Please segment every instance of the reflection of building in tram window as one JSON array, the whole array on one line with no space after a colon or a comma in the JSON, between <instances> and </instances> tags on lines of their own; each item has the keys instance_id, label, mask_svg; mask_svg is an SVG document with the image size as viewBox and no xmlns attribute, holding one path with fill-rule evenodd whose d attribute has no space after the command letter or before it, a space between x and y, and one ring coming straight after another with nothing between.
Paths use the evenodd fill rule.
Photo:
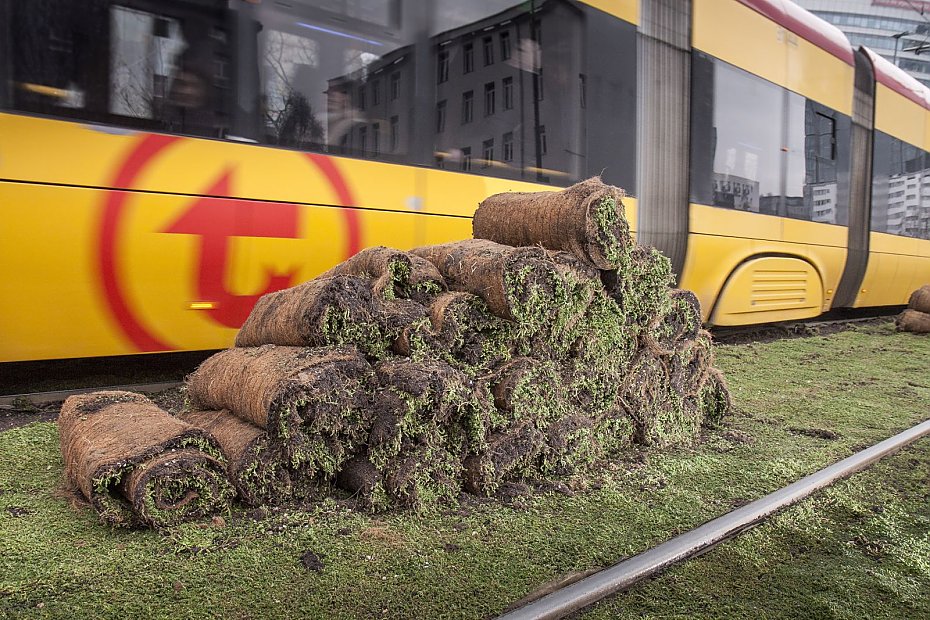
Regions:
<instances>
[{"instance_id":1,"label":"reflection of building in tram window","mask_svg":"<svg viewBox=\"0 0 930 620\"><path fill-rule=\"evenodd\" d=\"M391 51L378 58L368 55L363 58L364 64L351 72L328 79L324 93L327 98L326 141L332 151L365 155L385 154L382 148L383 138L380 133L390 126L390 154L402 154L407 152L407 132L404 127L410 117L408 113L414 79L413 46L404 46ZM368 98L365 94L372 84L387 82L388 97ZM352 129L358 125L377 127L377 137L370 139L369 129ZM342 149L332 149L336 144L341 145Z\"/></svg>"},{"instance_id":2,"label":"reflection of building in tram window","mask_svg":"<svg viewBox=\"0 0 930 620\"><path fill-rule=\"evenodd\" d=\"M714 200L715 206L721 206L740 210L756 212L760 212L759 182L743 177L719 173L715 173L713 182Z\"/></svg>"},{"instance_id":3,"label":"reflection of building in tram window","mask_svg":"<svg viewBox=\"0 0 930 620\"><path fill-rule=\"evenodd\" d=\"M500 7L499 13L482 12L475 6L458 3L453 10L451 0L437 2L438 23L448 27L433 34L435 60L437 69L436 102L436 152L446 152L467 147L483 154L488 142L502 145L498 158L484 157L476 171L507 177L547 181L555 174L565 174L567 178L579 178L586 165L585 117L579 103L582 99L577 75L583 72L583 36L584 12L570 3L553 0L538 3L534 12L527 11L525 5L510 3L489 3ZM445 123L447 112L441 102L461 102L458 123ZM544 88L541 79L543 65L545 70L549 88ZM549 46L542 44L542 31L552 33L545 38ZM447 65L452 67L447 79Z\"/></svg>"},{"instance_id":4,"label":"reflection of building in tram window","mask_svg":"<svg viewBox=\"0 0 930 620\"><path fill-rule=\"evenodd\" d=\"M110 113L141 118L154 118L162 116L170 92L176 80L186 80L185 75L178 75L178 60L186 45L178 20L158 16L145 12L114 5L112 12L110 87ZM196 89L197 85L192 85L189 90Z\"/></svg>"},{"instance_id":5,"label":"reflection of building in tram window","mask_svg":"<svg viewBox=\"0 0 930 620\"><path fill-rule=\"evenodd\" d=\"M118 4L111 1L38 0L10 4L12 39L8 96L12 109L156 131L261 142L300 149L361 156L426 165L437 163L432 154L469 148L477 160L487 141L495 143L494 166L475 165L473 172L539 181L578 179L586 172L622 173L612 181L632 189L635 178L635 26L619 20L604 21L597 10L569 0L538 0L530 5L512 0L434 0L418 5L399 0L352 1L304 0L293 3L251 2L215 3L190 0L139 0ZM609 48L620 62L600 63L597 52ZM586 100L584 74L589 74L589 110L578 104Z\"/></svg>"}]
</instances>

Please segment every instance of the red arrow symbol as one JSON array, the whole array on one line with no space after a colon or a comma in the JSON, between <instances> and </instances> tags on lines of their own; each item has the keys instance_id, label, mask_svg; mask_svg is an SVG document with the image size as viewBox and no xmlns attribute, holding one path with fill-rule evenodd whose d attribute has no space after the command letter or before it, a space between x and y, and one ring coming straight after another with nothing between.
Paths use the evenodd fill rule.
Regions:
<instances>
[{"instance_id":1,"label":"red arrow symbol","mask_svg":"<svg viewBox=\"0 0 930 620\"><path fill-rule=\"evenodd\" d=\"M207 196L197 199L185 213L163 231L167 233L199 235L201 239L199 247L198 268L195 286L200 299L215 304L208 312L213 319L224 326L235 328L240 327L261 295L291 286L296 275L296 270L283 274L266 271L267 280L263 291L254 295L238 295L228 292L225 283L229 253L229 237L249 237L297 238L298 218L297 205L211 197L210 196L229 196L231 170L226 170L206 192Z\"/></svg>"}]
</instances>

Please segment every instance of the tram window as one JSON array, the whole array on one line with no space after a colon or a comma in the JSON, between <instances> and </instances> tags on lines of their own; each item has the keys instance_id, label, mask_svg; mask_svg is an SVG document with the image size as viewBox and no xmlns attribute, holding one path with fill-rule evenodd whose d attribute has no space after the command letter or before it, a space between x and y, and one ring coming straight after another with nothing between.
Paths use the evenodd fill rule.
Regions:
<instances>
[{"instance_id":1,"label":"tram window","mask_svg":"<svg viewBox=\"0 0 930 620\"><path fill-rule=\"evenodd\" d=\"M231 70L226 11L201 2L157 2L146 0L75 2L71 0L43 0L8 3L11 40L10 100L6 103L16 110L61 117L161 131L215 137L223 137L229 128Z\"/></svg>"},{"instance_id":2,"label":"tram window","mask_svg":"<svg viewBox=\"0 0 930 620\"><path fill-rule=\"evenodd\" d=\"M586 176L603 173L604 180L624 186L632 194L635 174L635 140L636 26L567 0L520 2L513 0L435 0L430 35L434 66L429 74L446 77L445 63L454 68L445 80L435 79L434 104L444 101L462 101L459 123L445 123L445 131L434 133L434 152L445 165L460 159L465 148L489 161L487 144L501 144L492 165L459 166L462 171L566 186ZM579 74L587 75L584 107L579 92ZM545 98L541 78L545 71ZM435 105L437 116L445 108Z\"/></svg>"},{"instance_id":3,"label":"tram window","mask_svg":"<svg viewBox=\"0 0 930 620\"><path fill-rule=\"evenodd\" d=\"M502 146L491 167L467 166L468 172L565 185L595 173L635 194L636 26L572 0L291 0L284 2L181 0L36 0L1 3L11 37L0 93L0 106L13 110L161 132L245 141L358 157L376 157L390 161L461 169L462 152L481 153L484 141L495 140ZM461 127L459 103L467 91L473 92L468 124ZM463 74L465 45L471 45L470 73Z\"/></svg>"},{"instance_id":4,"label":"tram window","mask_svg":"<svg viewBox=\"0 0 930 620\"><path fill-rule=\"evenodd\" d=\"M930 239L930 200L921 190L930 178L930 154L908 143L876 130L874 136L871 226L874 231L904 236Z\"/></svg>"},{"instance_id":5,"label":"tram window","mask_svg":"<svg viewBox=\"0 0 930 620\"><path fill-rule=\"evenodd\" d=\"M781 181L784 101L783 90L777 86L724 63L716 62L714 75L713 122L716 138L713 169L713 205L760 213L779 214L783 209Z\"/></svg>"},{"instance_id":6,"label":"tram window","mask_svg":"<svg viewBox=\"0 0 930 620\"><path fill-rule=\"evenodd\" d=\"M846 225L848 217L850 119L822 105L712 57L696 52L692 58L692 148L691 197L696 203L819 222Z\"/></svg>"},{"instance_id":7,"label":"tram window","mask_svg":"<svg viewBox=\"0 0 930 620\"><path fill-rule=\"evenodd\" d=\"M349 2L330 0L303 0L286 5L279 3L261 3L254 6L252 18L259 24L257 43L261 120L257 139L262 142L311 150L359 156L376 156L406 162L412 116L409 112L415 73L413 28L402 20L398 0L374 2ZM380 127L391 127L391 149L381 149ZM386 89L385 97L380 91L382 83Z\"/></svg>"}]
</instances>

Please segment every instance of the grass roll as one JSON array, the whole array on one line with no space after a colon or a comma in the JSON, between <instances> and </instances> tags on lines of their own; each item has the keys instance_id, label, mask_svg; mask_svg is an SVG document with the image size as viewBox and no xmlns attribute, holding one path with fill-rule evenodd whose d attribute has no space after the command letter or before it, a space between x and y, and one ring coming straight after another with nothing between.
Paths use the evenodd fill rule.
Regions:
<instances>
[{"instance_id":1,"label":"grass roll","mask_svg":"<svg viewBox=\"0 0 930 620\"><path fill-rule=\"evenodd\" d=\"M71 396L64 402L59 418L59 432L66 477L78 487L104 522L116 526L143 525L156 528L169 526L225 511L235 494L227 475L220 446L208 432L176 419L143 396L129 392L103 391L89 394Z\"/></svg>"}]
</instances>

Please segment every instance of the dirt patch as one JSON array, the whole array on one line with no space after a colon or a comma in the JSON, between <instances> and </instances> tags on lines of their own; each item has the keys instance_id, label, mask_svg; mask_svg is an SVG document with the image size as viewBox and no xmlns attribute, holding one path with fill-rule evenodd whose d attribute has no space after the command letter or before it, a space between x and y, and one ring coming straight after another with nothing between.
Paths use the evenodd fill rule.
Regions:
<instances>
[{"instance_id":1,"label":"dirt patch","mask_svg":"<svg viewBox=\"0 0 930 620\"><path fill-rule=\"evenodd\" d=\"M893 319L886 315L867 319L853 318L846 321L840 319L835 322L818 323L829 319L821 317L812 322L760 325L742 328L731 328L719 327L711 330L717 343L727 345L737 345L769 342L786 339L825 336L853 329L859 329L884 325Z\"/></svg>"},{"instance_id":2,"label":"dirt patch","mask_svg":"<svg viewBox=\"0 0 930 620\"><path fill-rule=\"evenodd\" d=\"M309 571L318 572L322 571L324 567L324 564L321 558L311 550L307 550L300 556L300 561L304 568Z\"/></svg>"},{"instance_id":3,"label":"dirt patch","mask_svg":"<svg viewBox=\"0 0 930 620\"><path fill-rule=\"evenodd\" d=\"M383 543L392 546L402 546L405 542L403 536L386 525L378 523L375 523L358 533L361 539Z\"/></svg>"},{"instance_id":4,"label":"dirt patch","mask_svg":"<svg viewBox=\"0 0 930 620\"><path fill-rule=\"evenodd\" d=\"M745 433L735 429L729 429L722 434L722 437L728 441L743 445L750 445L755 443L755 439L751 436Z\"/></svg>"},{"instance_id":5,"label":"dirt patch","mask_svg":"<svg viewBox=\"0 0 930 620\"><path fill-rule=\"evenodd\" d=\"M0 433L36 422L48 422L55 421L58 417L61 406L61 402L42 405L37 407L30 404L3 406L0 410Z\"/></svg>"},{"instance_id":6,"label":"dirt patch","mask_svg":"<svg viewBox=\"0 0 930 620\"><path fill-rule=\"evenodd\" d=\"M806 428L790 427L786 430L793 434L799 435L831 441L839 439L841 437L839 433L828 429L812 428Z\"/></svg>"}]
</instances>

